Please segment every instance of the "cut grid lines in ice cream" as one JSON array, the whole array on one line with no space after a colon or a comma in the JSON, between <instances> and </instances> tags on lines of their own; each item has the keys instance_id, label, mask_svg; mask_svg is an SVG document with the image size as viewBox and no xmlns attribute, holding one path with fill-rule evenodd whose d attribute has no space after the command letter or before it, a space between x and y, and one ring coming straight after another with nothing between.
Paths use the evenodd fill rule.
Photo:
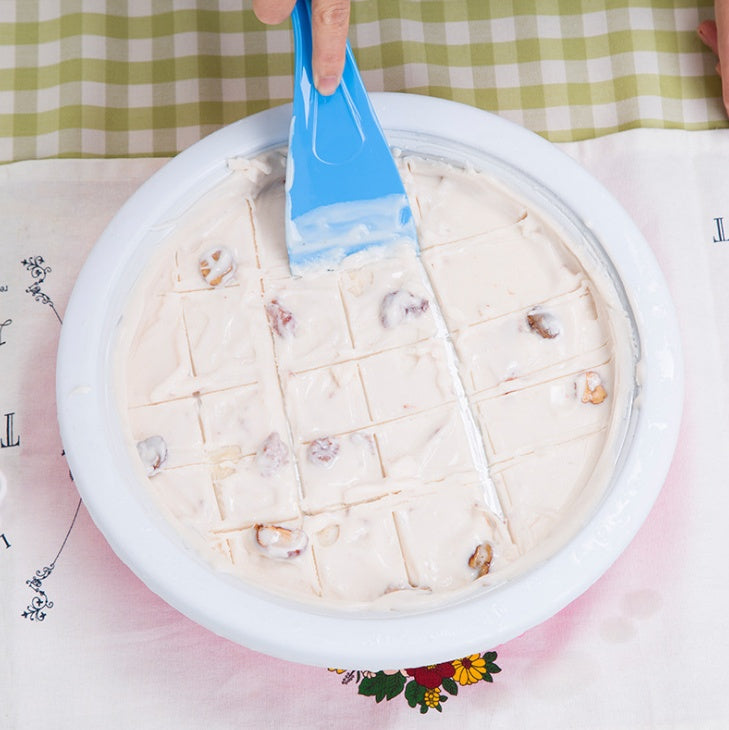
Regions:
<instances>
[{"instance_id":1,"label":"cut grid lines in ice cream","mask_svg":"<svg viewBox=\"0 0 729 730\"><path fill-rule=\"evenodd\" d=\"M609 328L595 303L587 275L554 233L484 175L409 158L402 165L421 233L422 260L408 248L389 259L352 258L340 270L299 278L289 276L283 225L283 157L273 152L256 163L235 162L227 179L177 220L129 319L137 322L127 366L128 424L134 441L161 434L167 443L167 462L149 478L150 486L182 531L195 537L214 564L274 591L336 602L378 604L467 587L479 577L468 562L478 545L490 544L496 574L559 525L560 514L587 484L610 424L613 380ZM462 411L463 401L481 430L498 494L507 511L505 526L488 510ZM273 534L306 536L307 546L288 559L272 556L258 538L260 525L274 527ZM558 478L560 459L568 470L562 488L538 496L540 470ZM608 399L581 395L580 378L604 383ZM451 339L465 393L457 393L446 345ZM440 306L449 331L435 319Z\"/></svg>"},{"instance_id":2,"label":"cut grid lines in ice cream","mask_svg":"<svg viewBox=\"0 0 729 730\"><path fill-rule=\"evenodd\" d=\"M525 218L527 212L523 203L506 194L501 186L486 175L476 174L473 169L459 169L451 166L446 174L441 163L413 156L405 160L401 168L407 192L414 204L413 210L418 226L419 247L424 251L446 243L453 243L489 232L495 232L512 226Z\"/></svg>"}]
</instances>

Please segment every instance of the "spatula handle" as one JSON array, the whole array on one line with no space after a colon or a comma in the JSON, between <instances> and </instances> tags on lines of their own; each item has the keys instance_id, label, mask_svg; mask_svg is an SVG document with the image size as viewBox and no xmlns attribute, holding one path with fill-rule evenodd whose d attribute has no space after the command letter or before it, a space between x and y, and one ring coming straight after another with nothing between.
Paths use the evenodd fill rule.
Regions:
<instances>
[{"instance_id":1,"label":"spatula handle","mask_svg":"<svg viewBox=\"0 0 729 730\"><path fill-rule=\"evenodd\" d=\"M312 24L310 0L297 0L292 15L295 51L294 98L294 115L297 120L302 120L307 126L314 156L324 164L340 164L350 161L362 148L365 136L356 105L369 105L369 99L360 78L349 43L346 44L344 69L340 84L331 96L322 96L315 88L312 61Z\"/></svg>"}]
</instances>

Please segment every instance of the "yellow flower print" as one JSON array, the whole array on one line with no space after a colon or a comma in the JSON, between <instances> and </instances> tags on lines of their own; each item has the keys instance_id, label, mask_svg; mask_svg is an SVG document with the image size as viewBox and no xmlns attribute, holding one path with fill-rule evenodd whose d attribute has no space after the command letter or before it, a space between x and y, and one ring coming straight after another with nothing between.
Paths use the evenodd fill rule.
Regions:
<instances>
[{"instance_id":1,"label":"yellow flower print","mask_svg":"<svg viewBox=\"0 0 729 730\"><path fill-rule=\"evenodd\" d=\"M439 687L432 689L426 689L424 696L424 702L427 707L434 708L438 707L440 704L440 695L441 689Z\"/></svg>"},{"instance_id":2,"label":"yellow flower print","mask_svg":"<svg viewBox=\"0 0 729 730\"><path fill-rule=\"evenodd\" d=\"M454 678L459 684L463 686L477 682L483 678L487 671L485 659L481 656L477 654L453 661L453 665L455 669Z\"/></svg>"}]
</instances>

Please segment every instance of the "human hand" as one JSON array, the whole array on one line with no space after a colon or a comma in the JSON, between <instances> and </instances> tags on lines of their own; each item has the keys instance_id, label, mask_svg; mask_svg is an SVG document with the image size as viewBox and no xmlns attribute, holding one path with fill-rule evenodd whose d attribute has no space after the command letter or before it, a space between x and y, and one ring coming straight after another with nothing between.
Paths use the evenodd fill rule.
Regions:
<instances>
[{"instance_id":1,"label":"human hand","mask_svg":"<svg viewBox=\"0 0 729 730\"><path fill-rule=\"evenodd\" d=\"M698 35L702 40L718 57L716 69L722 80L722 95L725 109L729 115L729 0L715 0L715 21L704 21L697 28ZM724 73L722 73L722 62L724 66Z\"/></svg>"},{"instance_id":2,"label":"human hand","mask_svg":"<svg viewBox=\"0 0 729 730\"><path fill-rule=\"evenodd\" d=\"M344 65L346 44L350 10L350 0L311 0L312 28L312 64L315 86L322 95L331 95L335 91L339 83ZM277 24L283 22L290 14L297 0L253 0L253 10L260 21L266 24Z\"/></svg>"}]
</instances>

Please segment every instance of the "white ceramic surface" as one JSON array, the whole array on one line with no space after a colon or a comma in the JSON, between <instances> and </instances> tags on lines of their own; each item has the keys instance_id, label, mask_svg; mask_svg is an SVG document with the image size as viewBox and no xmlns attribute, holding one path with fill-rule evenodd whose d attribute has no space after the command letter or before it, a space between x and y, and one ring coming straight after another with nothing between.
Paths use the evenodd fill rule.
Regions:
<instances>
[{"instance_id":1,"label":"white ceramic surface","mask_svg":"<svg viewBox=\"0 0 729 730\"><path fill-rule=\"evenodd\" d=\"M147 258L166 231L160 223L183 210L225 176L227 158L251 155L286 142L291 110L288 105L257 114L216 132L170 161L125 204L99 240L81 271L66 312L58 354L57 385L58 416L67 459L87 509L119 557L154 591L187 616L219 634L264 653L316 665L374 669L419 666L492 649L555 614L599 578L626 547L646 517L664 481L676 443L683 392L682 367L676 318L664 279L647 244L625 212L599 183L552 145L518 126L476 109L433 98L401 94L373 94L373 102L388 138L397 147L488 167L496 176L527 188L542 208L568 220L595 243L595 257L601 259L606 253L625 291L639 340L639 392L633 406L625 444L612 484L586 526L555 556L508 583L471 598L418 613L377 616L319 610L272 597L213 571L191 551L159 514L133 472L110 385L115 329L128 294Z\"/></svg>"}]
</instances>

